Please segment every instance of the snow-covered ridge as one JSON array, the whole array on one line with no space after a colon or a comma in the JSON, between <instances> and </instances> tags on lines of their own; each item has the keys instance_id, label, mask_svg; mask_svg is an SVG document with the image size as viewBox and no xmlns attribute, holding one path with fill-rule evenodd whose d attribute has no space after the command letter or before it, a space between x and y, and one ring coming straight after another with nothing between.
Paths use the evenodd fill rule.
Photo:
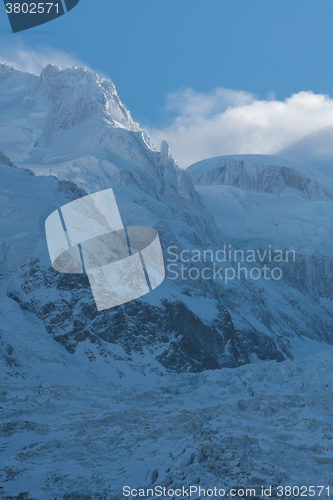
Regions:
<instances>
[{"instance_id":1,"label":"snow-covered ridge","mask_svg":"<svg viewBox=\"0 0 333 500\"><path fill-rule=\"evenodd\" d=\"M280 195L288 189L298 191L301 196L309 200L333 200L333 189L326 185L318 172L309 165L285 158L265 155L236 155L234 156L223 156L202 161L188 167L187 171L191 176L195 184L202 186L217 185L233 186L246 191L269 193L275 195Z\"/></svg>"},{"instance_id":2,"label":"snow-covered ridge","mask_svg":"<svg viewBox=\"0 0 333 500\"><path fill-rule=\"evenodd\" d=\"M322 484L332 489L333 436L332 415L332 352L324 352L304 360L280 364L272 362L196 374L184 374L141 380L134 375L131 386L113 384L105 373L85 371L79 354L73 360L59 349L49 352L46 335L38 343L38 357L27 356L33 349L33 342L15 335L4 354L8 358L19 360L20 370L25 376L24 382L6 378L0 387L1 420L0 429L1 459L0 478L5 498L45 500L45 492L51 498L96 500L120 498L125 483L134 488L153 488L158 485L171 489L196 485L206 489L216 486L229 491L231 487L255 487L259 498L260 486L274 486L271 497L278 500L276 485L311 485ZM17 333L22 334L22 316L18 312L16 324L20 326ZM316 487L314 499L323 498Z\"/></svg>"}]
</instances>

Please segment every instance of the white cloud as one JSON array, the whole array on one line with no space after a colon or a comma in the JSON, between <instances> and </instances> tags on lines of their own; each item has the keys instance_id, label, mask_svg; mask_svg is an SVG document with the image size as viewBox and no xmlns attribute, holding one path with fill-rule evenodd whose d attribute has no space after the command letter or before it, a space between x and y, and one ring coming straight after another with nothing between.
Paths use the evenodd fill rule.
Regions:
<instances>
[{"instance_id":1,"label":"white cloud","mask_svg":"<svg viewBox=\"0 0 333 500\"><path fill-rule=\"evenodd\" d=\"M39 74L43 68L49 64L52 64L58 66L62 69L75 66L85 66L77 59L75 55L59 50L50 47L44 44L39 44L32 48L21 42L15 42L11 44L0 44L0 63L4 63L14 67L18 70L35 74Z\"/></svg>"},{"instance_id":2,"label":"white cloud","mask_svg":"<svg viewBox=\"0 0 333 500\"><path fill-rule=\"evenodd\" d=\"M272 93L267 100L260 100L249 93L218 88L208 93L198 92L191 89L187 89L172 93L167 98L166 111L172 119L171 125L159 129L155 128L147 129L157 145L163 140L167 140L170 144L173 155L183 168L195 162L207 158L227 154L273 154L309 134L319 129L333 124L333 99L326 95L316 94L310 91L303 91L295 94L283 101L278 101Z\"/></svg>"}]
</instances>

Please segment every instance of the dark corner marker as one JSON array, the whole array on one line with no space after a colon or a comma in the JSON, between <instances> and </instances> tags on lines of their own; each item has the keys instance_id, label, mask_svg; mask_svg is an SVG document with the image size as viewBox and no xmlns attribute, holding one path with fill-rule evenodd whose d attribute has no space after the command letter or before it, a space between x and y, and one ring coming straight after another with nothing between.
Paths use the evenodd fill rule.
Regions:
<instances>
[{"instance_id":1,"label":"dark corner marker","mask_svg":"<svg viewBox=\"0 0 333 500\"><path fill-rule=\"evenodd\" d=\"M69 11L75 7L79 2L79 0L63 0L65 1L65 5L68 12Z\"/></svg>"},{"instance_id":2,"label":"dark corner marker","mask_svg":"<svg viewBox=\"0 0 333 500\"><path fill-rule=\"evenodd\" d=\"M11 26L13 33L15 33L39 26L55 19L65 14L65 11L63 5L62 0L57 0L53 2L33 2L25 0L16 0L12 1L8 0L4 0L5 7ZM79 2L79 0L64 0L67 12L74 8Z\"/></svg>"}]
</instances>

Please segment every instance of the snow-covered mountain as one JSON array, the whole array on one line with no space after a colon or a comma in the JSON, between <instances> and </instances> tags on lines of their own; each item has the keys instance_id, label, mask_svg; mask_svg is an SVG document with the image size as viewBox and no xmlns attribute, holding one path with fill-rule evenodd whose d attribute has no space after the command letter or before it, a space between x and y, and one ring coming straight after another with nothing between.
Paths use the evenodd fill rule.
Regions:
<instances>
[{"instance_id":1,"label":"snow-covered mountain","mask_svg":"<svg viewBox=\"0 0 333 500\"><path fill-rule=\"evenodd\" d=\"M4 140L1 146L17 165L43 177L53 175L64 182L73 182L87 193L112 186L125 225L147 225L156 227L160 235L164 252L172 245L181 249L219 249L223 243L212 217L204 206L188 175L179 169L170 154L166 142L157 150L122 105L112 83L99 79L98 75L85 69L60 70L50 65L38 77L21 73L3 65L1 69L0 101L4 103L5 112L0 116ZM8 294L24 308L42 319L48 331L72 353L86 339L93 343L106 342L119 345L128 353L148 351L160 364L160 370L194 371L225 366L235 366L249 361L252 355L264 359L282 360L291 355L289 341L281 342L268 333L265 326L259 329L254 321L250 324L241 320L236 329L225 304L236 301L232 294L242 296L252 284L239 284L227 295L222 283L215 281L168 280L158 289L144 298L103 314L97 314L87 282L83 276L65 276L52 271L45 244L42 254L30 255L9 277ZM40 227L51 210L40 207L42 213ZM15 198L25 200L25 192L17 190ZM25 208L29 212L29 198Z\"/></svg>"},{"instance_id":2,"label":"snow-covered mountain","mask_svg":"<svg viewBox=\"0 0 333 500\"><path fill-rule=\"evenodd\" d=\"M242 309L248 312L242 316L251 322L250 318L254 316L256 320L252 324L259 328L258 321L270 331L275 329L287 337L296 335L325 340L331 345L333 332L332 313L333 239L331 216L333 207L331 179L313 165L279 156L249 155L236 155L219 157L199 162L191 166L187 169L204 201L225 240L242 249L264 248L283 249L293 249L296 255L294 264L286 266L284 279L278 283L260 282L265 300L269 306L267 310L262 309L259 290L255 291L257 303L256 308L249 304L246 296L242 303ZM238 306L227 304L228 309L235 324L237 324ZM322 335L317 336L320 328ZM283 325L278 321L283 318ZM281 310L278 305L284 304ZM315 317L316 326L312 322Z\"/></svg>"},{"instance_id":3,"label":"snow-covered mountain","mask_svg":"<svg viewBox=\"0 0 333 500\"><path fill-rule=\"evenodd\" d=\"M312 256L317 253L328 258L333 257L333 235L330 217L333 199L333 180L318 168L302 160L294 160L284 157L272 155L236 155L218 157L198 162L187 169L195 184L198 191L204 196L205 204L210 210L221 231L233 242L247 246L255 241L259 244L272 244L279 248L289 247L301 254ZM228 217L224 216L228 212Z\"/></svg>"},{"instance_id":4,"label":"snow-covered mountain","mask_svg":"<svg viewBox=\"0 0 333 500\"><path fill-rule=\"evenodd\" d=\"M258 156L228 157L206 160L181 172L164 142L159 151L121 103L112 83L85 69L46 67L39 77L2 65L0 69L0 302L0 369L2 385L0 392L0 497L15 499L122 499L121 489L126 483L134 487L160 485L172 488L189 485L232 487L239 485L302 484L331 484L331 386L333 330L332 285L333 273L331 223L333 185L326 173L303 160ZM216 252L226 247L238 250L295 249L297 261L283 264L283 280L170 279L145 297L111 310L97 312L86 276L55 273L51 266L46 245L44 223L49 213L73 199L112 186L125 225L148 225L158 229L166 261L170 245L182 252ZM214 270L215 261L183 262L185 269ZM230 263L217 262L223 271ZM256 266L268 261L260 258ZM302 360L315 352L318 356Z\"/></svg>"},{"instance_id":5,"label":"snow-covered mountain","mask_svg":"<svg viewBox=\"0 0 333 500\"><path fill-rule=\"evenodd\" d=\"M129 355L141 354L143 371L154 369L162 372L166 369L181 371L218 367L224 357L224 346L233 332L229 315L221 304L218 310L214 305L218 302L212 300L211 308L213 312L209 324L194 312L200 299L186 297L186 304L183 300L180 286L171 287L168 282L159 290L142 299L101 314L97 312L91 290L86 276L60 274L51 269L45 238L44 222L47 216L58 207L84 194L77 186L67 181L59 181L52 176L38 176L11 166L9 161L5 160L7 164L0 165L2 183L1 190L1 260L0 269L3 289L10 298L20 305L21 309L30 312L42 320L48 332L70 352L74 353L79 344L83 343L86 347L86 357L93 359L100 355L108 365L113 358L106 346L115 344L122 347L123 356L127 359ZM225 355L225 362L235 366L239 363L235 358L229 361ZM135 206L133 202L129 209L140 211L140 203ZM142 204L149 215L145 198ZM227 341L222 335L228 335ZM160 204L155 205L161 210Z\"/></svg>"},{"instance_id":6,"label":"snow-covered mountain","mask_svg":"<svg viewBox=\"0 0 333 500\"><path fill-rule=\"evenodd\" d=\"M23 168L33 168L36 173L44 176L54 172L60 179L75 179L77 185L91 192L113 186L124 224L155 226L159 231L164 248L178 241L179 245L200 243L202 247L216 240L214 223L202 205L190 179L179 169L170 156L166 144L159 152L148 144L148 140L123 107L111 83L99 80L97 75L85 70L59 70L50 66L39 77L23 74L3 65L2 70L1 97L6 111L1 115L3 130L8 131L3 144L5 152L11 154ZM78 344L87 340L98 345L99 355L107 359L104 350L105 342L120 345L129 354L147 352L155 361L159 370L168 369L180 371L216 368L224 364L234 366L241 362L233 351L224 352L226 344L232 342L234 333L230 318L216 292L206 298L211 313L198 314L198 305L203 294L202 290L190 297L182 294L184 286L171 286L170 282L142 301L137 301L98 315L85 277L64 275L54 272L50 267L43 228L45 218L57 207L63 204L61 197L50 209L41 201L38 207L40 236L44 243L41 251L25 249L25 241L21 242L20 259L16 267L8 269L7 293L24 309L33 313L43 320L48 331L72 353ZM8 198L6 183L16 184L10 177L18 172L7 168L3 179L4 201L3 222L6 228L10 225L10 212L6 205L25 204L25 211L30 214L32 200L40 189L39 181L25 185L24 180L13 187ZM2 236L5 249L3 266L10 266L7 262L12 246L12 236L4 230Z\"/></svg>"},{"instance_id":7,"label":"snow-covered mountain","mask_svg":"<svg viewBox=\"0 0 333 500\"><path fill-rule=\"evenodd\" d=\"M223 156L201 161L189 167L187 171L197 185L220 185L233 186L245 191L261 192L278 196L282 194L294 191L295 194L312 201L326 201L333 200L333 190L328 179L310 164L273 155L235 155L233 156Z\"/></svg>"},{"instance_id":8,"label":"snow-covered mountain","mask_svg":"<svg viewBox=\"0 0 333 500\"><path fill-rule=\"evenodd\" d=\"M199 186L196 190L189 176L178 168L164 142L159 152L122 104L112 83L83 68L62 70L48 65L38 77L1 65L0 101L4 111L0 116L1 146L11 162L40 176L55 176L69 186L74 181L78 193L89 193L112 186L125 225L150 225L159 231L166 260L168 246L176 246L178 251L219 250L226 244L236 248L261 248L270 245L297 250L299 259L285 271L285 279L278 282L238 280L226 284L221 280L166 279L162 287L140 300L98 315L85 277L55 273L50 267L43 230L40 236L45 245L39 254L28 253L8 277L8 294L24 308L40 318L51 335L73 353L81 342L119 344L127 353L148 351L158 362L161 370L191 371L228 366L234 367L256 358L281 360L298 355L300 341L306 352L322 348L322 341L331 344L333 339L330 298L331 239L327 216L333 191L325 176L310 165L275 157L225 158L201 162L187 170ZM24 188L15 192L16 199L25 200L27 212L30 205ZM314 205L321 214L320 223L310 224ZM46 215L52 213L40 204L40 225L42 229ZM320 259L313 262L313 239L320 248ZM196 267L213 269L214 262L200 262ZM286 209L285 199L277 206L282 195L292 202ZM220 200L215 211L210 204ZM8 235L4 232L3 237L7 246ZM214 193L207 202L207 192ZM204 195L204 203L197 191ZM319 298L328 301L318 303Z\"/></svg>"}]
</instances>

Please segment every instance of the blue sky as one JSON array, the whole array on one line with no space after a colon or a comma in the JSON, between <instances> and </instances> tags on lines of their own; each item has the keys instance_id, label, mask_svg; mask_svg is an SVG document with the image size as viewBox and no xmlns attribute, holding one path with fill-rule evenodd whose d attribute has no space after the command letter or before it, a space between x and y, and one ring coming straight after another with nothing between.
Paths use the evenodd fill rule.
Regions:
<instances>
[{"instance_id":1,"label":"blue sky","mask_svg":"<svg viewBox=\"0 0 333 500\"><path fill-rule=\"evenodd\" d=\"M210 93L216 88L239 90L252 93L260 99L273 98L283 100L298 92L310 90L317 94L332 94L333 76L333 2L329 0L278 0L93 0L80 0L78 6L66 15L46 25L15 35L11 34L8 20L4 8L0 17L0 55L10 53L16 43L24 44L42 52L45 45L54 49L68 52L75 58L110 77L113 81L123 102L130 110L134 119L149 127L159 127L171 122L178 110L171 106L166 112L165 104L168 94L187 88L203 93Z\"/></svg>"}]
</instances>

